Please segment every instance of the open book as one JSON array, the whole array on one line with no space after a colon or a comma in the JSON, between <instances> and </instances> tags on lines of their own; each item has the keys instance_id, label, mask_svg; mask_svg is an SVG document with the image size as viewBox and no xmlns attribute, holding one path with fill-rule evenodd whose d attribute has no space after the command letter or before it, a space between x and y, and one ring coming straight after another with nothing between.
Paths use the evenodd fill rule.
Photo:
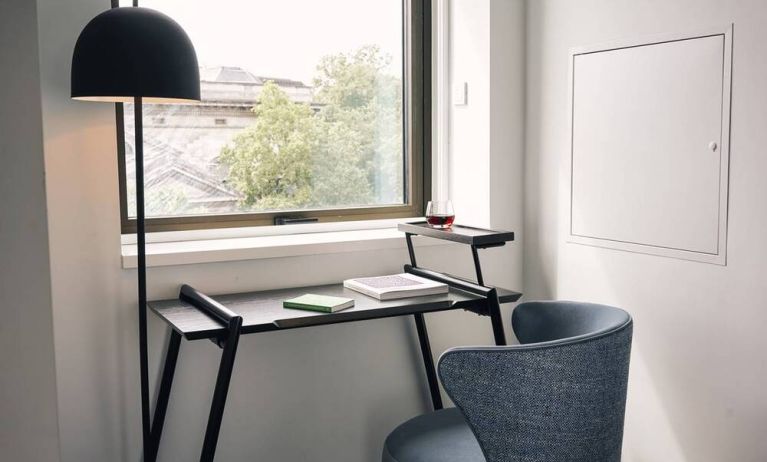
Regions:
<instances>
[{"instance_id":1,"label":"open book","mask_svg":"<svg viewBox=\"0 0 767 462\"><path fill-rule=\"evenodd\" d=\"M380 300L390 300L403 298L448 293L448 285L421 277L405 273L402 274L372 277L350 279L344 281L344 287L364 294Z\"/></svg>"}]
</instances>

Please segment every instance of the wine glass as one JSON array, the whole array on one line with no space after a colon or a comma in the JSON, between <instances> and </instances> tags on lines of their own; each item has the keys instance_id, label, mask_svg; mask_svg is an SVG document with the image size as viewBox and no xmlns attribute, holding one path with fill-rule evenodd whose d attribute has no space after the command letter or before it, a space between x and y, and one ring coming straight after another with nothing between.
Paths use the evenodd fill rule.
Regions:
<instances>
[{"instance_id":1,"label":"wine glass","mask_svg":"<svg viewBox=\"0 0 767 462\"><path fill-rule=\"evenodd\" d=\"M426 210L426 220L430 227L440 229L450 229L455 219L455 215L452 203L449 199L444 201L429 201Z\"/></svg>"}]
</instances>

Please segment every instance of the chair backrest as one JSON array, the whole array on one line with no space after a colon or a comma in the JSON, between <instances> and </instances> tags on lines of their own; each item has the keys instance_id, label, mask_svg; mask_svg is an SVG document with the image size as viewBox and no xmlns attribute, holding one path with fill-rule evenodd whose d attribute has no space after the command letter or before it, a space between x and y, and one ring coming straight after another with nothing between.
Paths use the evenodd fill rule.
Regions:
<instances>
[{"instance_id":1,"label":"chair backrest","mask_svg":"<svg viewBox=\"0 0 767 462\"><path fill-rule=\"evenodd\" d=\"M529 302L518 305L513 315L513 328L521 344L504 347L463 347L447 350L439 360L439 375L448 394L462 412L478 440L488 462L620 462L633 319L624 310L602 305L568 302Z\"/></svg>"}]
</instances>

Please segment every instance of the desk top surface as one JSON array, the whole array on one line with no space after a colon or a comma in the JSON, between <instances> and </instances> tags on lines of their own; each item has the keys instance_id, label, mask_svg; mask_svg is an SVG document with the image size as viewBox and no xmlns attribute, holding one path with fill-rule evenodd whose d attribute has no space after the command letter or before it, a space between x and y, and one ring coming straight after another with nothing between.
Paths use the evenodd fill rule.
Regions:
<instances>
[{"instance_id":1,"label":"desk top surface","mask_svg":"<svg viewBox=\"0 0 767 462\"><path fill-rule=\"evenodd\" d=\"M357 292L344 288L342 284L326 285L212 296L215 300L243 317L242 334L251 333L380 318L455 309L468 309L481 310L485 305L485 297L453 288L446 294L407 298L398 300L380 301ZM148 302L148 307L178 332L190 340L216 337L224 333L224 327L217 321L188 303L177 299ZM334 313L323 313L283 308L282 301L308 293L354 298L355 307ZM498 288L500 303L506 303L518 300L522 294Z\"/></svg>"}]
</instances>

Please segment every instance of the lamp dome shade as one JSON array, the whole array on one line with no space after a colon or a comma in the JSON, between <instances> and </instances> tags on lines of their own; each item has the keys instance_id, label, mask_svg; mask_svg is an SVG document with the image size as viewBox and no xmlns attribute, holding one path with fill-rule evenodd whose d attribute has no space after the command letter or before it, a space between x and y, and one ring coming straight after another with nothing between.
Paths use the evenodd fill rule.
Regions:
<instances>
[{"instance_id":1,"label":"lamp dome shade","mask_svg":"<svg viewBox=\"0 0 767 462\"><path fill-rule=\"evenodd\" d=\"M108 10L93 18L82 31L76 43L73 55L71 74L71 96L76 99L100 101L131 102L134 97L142 97L144 102L165 103L184 101L200 101L199 67L193 44L183 29L170 17L153 9L137 7L122 7Z\"/></svg>"}]
</instances>

